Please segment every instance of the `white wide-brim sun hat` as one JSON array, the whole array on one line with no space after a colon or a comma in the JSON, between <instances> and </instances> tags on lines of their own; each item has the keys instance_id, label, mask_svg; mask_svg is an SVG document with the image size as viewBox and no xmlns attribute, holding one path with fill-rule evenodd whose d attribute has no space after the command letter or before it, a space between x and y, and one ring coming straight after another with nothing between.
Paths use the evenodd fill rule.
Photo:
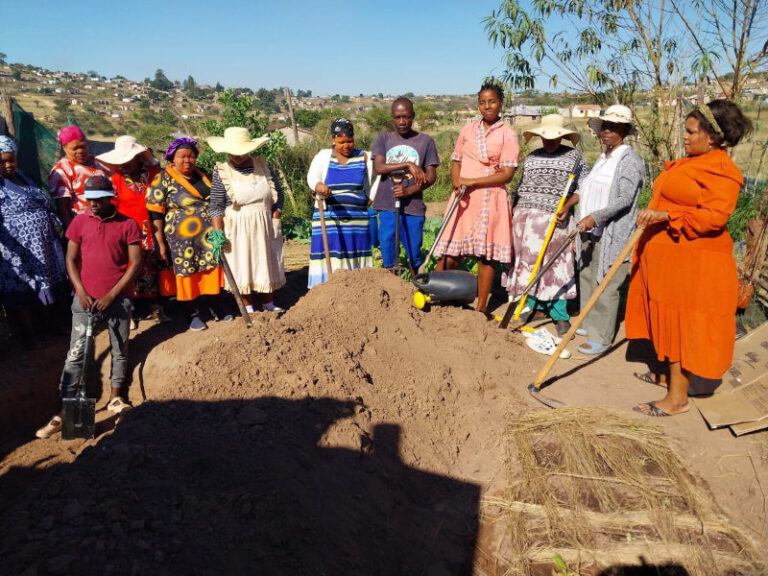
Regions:
<instances>
[{"instance_id":1,"label":"white wide-brim sun hat","mask_svg":"<svg viewBox=\"0 0 768 576\"><path fill-rule=\"evenodd\" d=\"M115 165L121 165L131 161L134 157L147 151L146 147L139 144L137 139L133 136L125 135L117 138L115 142L115 149L96 156L97 160L104 163Z\"/></svg>"},{"instance_id":2,"label":"white wide-brim sun hat","mask_svg":"<svg viewBox=\"0 0 768 576\"><path fill-rule=\"evenodd\" d=\"M224 153L235 156L242 156L247 155L255 151L269 142L269 136L263 136L251 140L249 132L246 128L238 127L230 127L225 130L223 138L215 136L207 138L207 142L214 151L218 153Z\"/></svg>"},{"instance_id":3,"label":"white wide-brim sun hat","mask_svg":"<svg viewBox=\"0 0 768 576\"><path fill-rule=\"evenodd\" d=\"M599 136L603 122L608 122L630 124L630 129L627 136L629 136L637 134L637 130L633 120L632 112L628 107L616 104L609 107L603 116L588 119L587 123L590 129L598 136Z\"/></svg>"},{"instance_id":4,"label":"white wide-brim sun hat","mask_svg":"<svg viewBox=\"0 0 768 576\"><path fill-rule=\"evenodd\" d=\"M570 140L575 145L580 141L580 135L577 131L566 128L564 124L564 119L562 115L558 114L550 114L542 117L540 125L534 128L529 129L523 132L524 140L526 144L534 136L539 136L543 139L550 140L555 140L558 138L565 138Z\"/></svg>"}]
</instances>

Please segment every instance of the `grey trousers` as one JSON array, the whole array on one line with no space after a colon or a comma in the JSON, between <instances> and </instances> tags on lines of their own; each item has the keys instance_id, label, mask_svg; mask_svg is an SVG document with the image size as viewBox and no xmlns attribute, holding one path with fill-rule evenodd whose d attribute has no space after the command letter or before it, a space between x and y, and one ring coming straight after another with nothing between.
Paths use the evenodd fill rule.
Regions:
<instances>
[{"instance_id":1,"label":"grey trousers","mask_svg":"<svg viewBox=\"0 0 768 576\"><path fill-rule=\"evenodd\" d=\"M101 323L106 323L110 340L111 368L110 379L112 388L121 388L126 381L128 368L128 349L131 313L133 307L130 297L118 297L112 303L102 314ZM71 307L72 315L72 326L69 350L67 354L60 382L61 397L66 398L74 396L80 379L83 365L83 356L88 315L83 309L77 296L75 296ZM93 349L91 349L89 363L93 357Z\"/></svg>"},{"instance_id":2,"label":"grey trousers","mask_svg":"<svg viewBox=\"0 0 768 576\"><path fill-rule=\"evenodd\" d=\"M624 262L619 269L591 310L582 324L582 328L588 332L588 340L607 346L612 344L616 334L616 328L620 298L620 288L628 276L629 270L629 262ZM583 234L582 239L582 247L579 271L579 281L580 303L582 311L598 285L598 272L600 249L602 237L596 239L590 234Z\"/></svg>"}]
</instances>

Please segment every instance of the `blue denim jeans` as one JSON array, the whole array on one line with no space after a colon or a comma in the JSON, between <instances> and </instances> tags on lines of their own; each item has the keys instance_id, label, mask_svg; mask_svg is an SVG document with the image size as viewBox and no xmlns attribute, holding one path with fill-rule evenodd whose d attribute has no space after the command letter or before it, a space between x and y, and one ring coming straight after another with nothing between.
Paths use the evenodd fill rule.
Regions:
<instances>
[{"instance_id":1,"label":"blue denim jeans","mask_svg":"<svg viewBox=\"0 0 768 576\"><path fill-rule=\"evenodd\" d=\"M409 263L415 269L421 265L422 261L421 249L423 237L423 229L425 217L405 214L400 214L400 240L406 252ZM400 249L395 247L395 224L396 220L394 211L379 211L379 225L378 234L383 263L384 267L389 268L396 264Z\"/></svg>"},{"instance_id":2,"label":"blue denim jeans","mask_svg":"<svg viewBox=\"0 0 768 576\"><path fill-rule=\"evenodd\" d=\"M130 321L133 306L130 297L118 297L112 303L101 315L100 325L106 323L110 340L111 366L110 380L112 388L121 388L126 381L128 368L128 352ZM60 382L61 397L66 398L74 396L82 373L86 329L88 322L88 313L83 309L77 296L75 296L71 307L72 315L72 327L69 350L67 354ZM93 348L91 348L89 363L93 358ZM93 328L95 334L98 326Z\"/></svg>"}]
</instances>

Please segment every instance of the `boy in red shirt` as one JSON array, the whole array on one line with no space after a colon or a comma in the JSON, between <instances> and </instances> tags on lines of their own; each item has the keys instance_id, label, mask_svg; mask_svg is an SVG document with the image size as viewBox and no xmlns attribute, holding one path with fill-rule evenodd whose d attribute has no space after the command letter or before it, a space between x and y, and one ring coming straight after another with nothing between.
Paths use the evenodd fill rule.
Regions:
<instances>
[{"instance_id":1,"label":"boy in red shirt","mask_svg":"<svg viewBox=\"0 0 768 576\"><path fill-rule=\"evenodd\" d=\"M131 298L132 285L141 267L141 233L137 224L131 219L117 212L112 202L114 195L111 182L104 176L94 176L87 180L82 198L87 202L89 210L76 216L67 229L66 235L69 241L66 258L66 266L75 294L72 305L72 328L70 344L60 383L61 398L73 397L79 381L83 363L83 349L89 313L98 313L107 324L110 338L111 366L111 393L107 408L116 414L131 406L119 395L127 377L129 330L132 307ZM60 431L62 424L61 417L57 415L35 434L39 438L47 438Z\"/></svg>"}]
</instances>

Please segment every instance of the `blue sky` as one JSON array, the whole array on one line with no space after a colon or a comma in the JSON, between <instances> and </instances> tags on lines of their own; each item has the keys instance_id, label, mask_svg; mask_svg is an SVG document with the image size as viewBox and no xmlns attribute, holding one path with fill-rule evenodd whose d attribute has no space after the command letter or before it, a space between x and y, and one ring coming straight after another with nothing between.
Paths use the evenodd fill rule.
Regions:
<instances>
[{"instance_id":1,"label":"blue sky","mask_svg":"<svg viewBox=\"0 0 768 576\"><path fill-rule=\"evenodd\" d=\"M502 71L502 51L489 45L481 20L500 4L498 0L415 0L389 3L378 0L271 0L0 0L0 49L9 61L80 73L92 70L109 77L119 74L138 81L162 69L171 80L184 80L190 74L201 84L274 88L282 86L313 91L314 95L348 94L464 94L476 92L484 76Z\"/></svg>"}]
</instances>

